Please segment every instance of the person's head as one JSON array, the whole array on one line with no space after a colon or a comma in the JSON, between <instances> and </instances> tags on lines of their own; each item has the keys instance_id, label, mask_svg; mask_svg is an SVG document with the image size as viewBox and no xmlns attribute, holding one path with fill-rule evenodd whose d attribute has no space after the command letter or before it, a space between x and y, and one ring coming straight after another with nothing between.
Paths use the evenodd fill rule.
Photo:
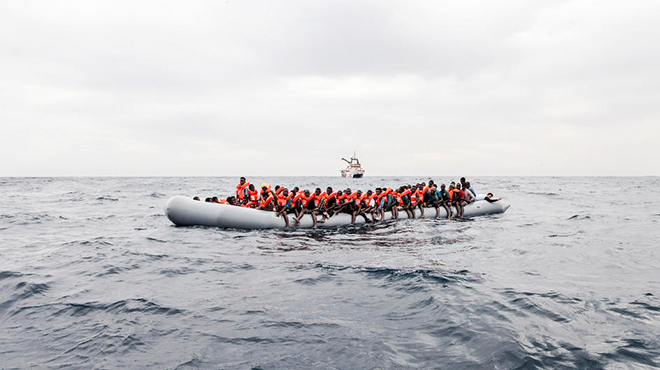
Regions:
<instances>
[{"instance_id":1,"label":"person's head","mask_svg":"<svg viewBox=\"0 0 660 370\"><path fill-rule=\"evenodd\" d=\"M376 188L375 191L377 195L380 195L382 191L382 189L380 188Z\"/></svg>"},{"instance_id":2,"label":"person's head","mask_svg":"<svg viewBox=\"0 0 660 370\"><path fill-rule=\"evenodd\" d=\"M283 196L286 197L288 196L289 192L287 188L284 188L282 192Z\"/></svg>"},{"instance_id":3,"label":"person's head","mask_svg":"<svg viewBox=\"0 0 660 370\"><path fill-rule=\"evenodd\" d=\"M450 190L455 189L455 185L454 183L450 183L449 188Z\"/></svg>"},{"instance_id":4,"label":"person's head","mask_svg":"<svg viewBox=\"0 0 660 370\"><path fill-rule=\"evenodd\" d=\"M343 192L340 190L337 191L337 196L339 196L343 195Z\"/></svg>"},{"instance_id":5,"label":"person's head","mask_svg":"<svg viewBox=\"0 0 660 370\"><path fill-rule=\"evenodd\" d=\"M217 196L213 196L215 197L212 197L212 202L214 203L218 203L219 201L218 197Z\"/></svg>"},{"instance_id":6,"label":"person's head","mask_svg":"<svg viewBox=\"0 0 660 370\"><path fill-rule=\"evenodd\" d=\"M422 184L418 184L417 187L419 190L423 190L423 188ZM435 187L435 184L430 184L431 187Z\"/></svg>"},{"instance_id":7,"label":"person's head","mask_svg":"<svg viewBox=\"0 0 660 370\"><path fill-rule=\"evenodd\" d=\"M433 180L429 180L428 184L430 185L428 186L431 186L435 184Z\"/></svg>"},{"instance_id":8,"label":"person's head","mask_svg":"<svg viewBox=\"0 0 660 370\"><path fill-rule=\"evenodd\" d=\"M427 185L425 184L427 183L423 182L420 184L424 187Z\"/></svg>"},{"instance_id":9,"label":"person's head","mask_svg":"<svg viewBox=\"0 0 660 370\"><path fill-rule=\"evenodd\" d=\"M316 188L315 190L315 194L318 195L322 194L321 193L321 189L320 188Z\"/></svg>"},{"instance_id":10,"label":"person's head","mask_svg":"<svg viewBox=\"0 0 660 370\"><path fill-rule=\"evenodd\" d=\"M352 192L350 188L347 188L345 192L347 195L350 195Z\"/></svg>"},{"instance_id":11,"label":"person's head","mask_svg":"<svg viewBox=\"0 0 660 370\"><path fill-rule=\"evenodd\" d=\"M231 205L235 205L236 203L236 198L233 196L231 196L227 198L227 203Z\"/></svg>"},{"instance_id":12,"label":"person's head","mask_svg":"<svg viewBox=\"0 0 660 370\"><path fill-rule=\"evenodd\" d=\"M456 185L456 189L461 190L461 184L459 183L457 184Z\"/></svg>"},{"instance_id":13,"label":"person's head","mask_svg":"<svg viewBox=\"0 0 660 370\"><path fill-rule=\"evenodd\" d=\"M461 177L460 179L460 183L462 184L466 182L466 181L465 177Z\"/></svg>"},{"instance_id":14,"label":"person's head","mask_svg":"<svg viewBox=\"0 0 660 370\"><path fill-rule=\"evenodd\" d=\"M245 197L242 202L244 205L248 204L249 200L249 198Z\"/></svg>"},{"instance_id":15,"label":"person's head","mask_svg":"<svg viewBox=\"0 0 660 370\"><path fill-rule=\"evenodd\" d=\"M453 185L455 186L456 183L453 181L450 183L450 186Z\"/></svg>"},{"instance_id":16,"label":"person's head","mask_svg":"<svg viewBox=\"0 0 660 370\"><path fill-rule=\"evenodd\" d=\"M280 188L280 185L276 185L274 189L275 189L276 193Z\"/></svg>"},{"instance_id":17,"label":"person's head","mask_svg":"<svg viewBox=\"0 0 660 370\"><path fill-rule=\"evenodd\" d=\"M245 184L246 180L246 178L244 177L240 177L240 183L241 185Z\"/></svg>"},{"instance_id":18,"label":"person's head","mask_svg":"<svg viewBox=\"0 0 660 370\"><path fill-rule=\"evenodd\" d=\"M362 194L362 191L361 190L357 190L356 194L359 198Z\"/></svg>"},{"instance_id":19,"label":"person's head","mask_svg":"<svg viewBox=\"0 0 660 370\"><path fill-rule=\"evenodd\" d=\"M206 197L208 198L205 198L205 202L211 202L212 201L210 197Z\"/></svg>"},{"instance_id":20,"label":"person's head","mask_svg":"<svg viewBox=\"0 0 660 370\"><path fill-rule=\"evenodd\" d=\"M304 189L304 192L305 196L309 196L310 195L310 191L306 189L305 191Z\"/></svg>"},{"instance_id":21,"label":"person's head","mask_svg":"<svg viewBox=\"0 0 660 370\"><path fill-rule=\"evenodd\" d=\"M332 187L327 187L326 191L328 195L332 193L333 191Z\"/></svg>"},{"instance_id":22,"label":"person's head","mask_svg":"<svg viewBox=\"0 0 660 370\"><path fill-rule=\"evenodd\" d=\"M466 188L470 188L471 187L470 182L466 182L465 185Z\"/></svg>"},{"instance_id":23,"label":"person's head","mask_svg":"<svg viewBox=\"0 0 660 370\"><path fill-rule=\"evenodd\" d=\"M366 194L368 195L366 196L371 196L373 194L372 190L368 190Z\"/></svg>"},{"instance_id":24,"label":"person's head","mask_svg":"<svg viewBox=\"0 0 660 370\"><path fill-rule=\"evenodd\" d=\"M262 191L267 191L268 189L268 185L266 183L262 183L261 186Z\"/></svg>"},{"instance_id":25,"label":"person's head","mask_svg":"<svg viewBox=\"0 0 660 370\"><path fill-rule=\"evenodd\" d=\"M297 186L293 188L293 192L296 193L300 191L300 190Z\"/></svg>"},{"instance_id":26,"label":"person's head","mask_svg":"<svg viewBox=\"0 0 660 370\"><path fill-rule=\"evenodd\" d=\"M445 184L441 184L441 190L447 189L446 188Z\"/></svg>"},{"instance_id":27,"label":"person's head","mask_svg":"<svg viewBox=\"0 0 660 370\"><path fill-rule=\"evenodd\" d=\"M431 186L431 190L434 191L438 190L437 189L437 185L435 184L434 184Z\"/></svg>"},{"instance_id":28,"label":"person's head","mask_svg":"<svg viewBox=\"0 0 660 370\"><path fill-rule=\"evenodd\" d=\"M197 201L201 201L200 200L199 196L195 196L194 198L193 196L193 200Z\"/></svg>"},{"instance_id":29,"label":"person's head","mask_svg":"<svg viewBox=\"0 0 660 370\"><path fill-rule=\"evenodd\" d=\"M493 196L493 194L489 192L488 194L487 192L487 196L490 198L494 197Z\"/></svg>"},{"instance_id":30,"label":"person's head","mask_svg":"<svg viewBox=\"0 0 660 370\"><path fill-rule=\"evenodd\" d=\"M250 184L248 188L250 189L248 190L254 191L255 189L254 184Z\"/></svg>"}]
</instances>

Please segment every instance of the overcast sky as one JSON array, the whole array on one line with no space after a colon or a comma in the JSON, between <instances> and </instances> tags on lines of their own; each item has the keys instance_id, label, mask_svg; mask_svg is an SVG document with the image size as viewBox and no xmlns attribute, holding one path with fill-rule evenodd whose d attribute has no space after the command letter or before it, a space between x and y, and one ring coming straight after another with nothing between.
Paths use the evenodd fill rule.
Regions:
<instances>
[{"instance_id":1,"label":"overcast sky","mask_svg":"<svg viewBox=\"0 0 660 370\"><path fill-rule=\"evenodd\" d=\"M660 175L660 1L581 0L569 1L354 1L21 1L0 1L0 176L317 175L338 176L345 163L340 160L356 151L368 175Z\"/></svg>"}]
</instances>

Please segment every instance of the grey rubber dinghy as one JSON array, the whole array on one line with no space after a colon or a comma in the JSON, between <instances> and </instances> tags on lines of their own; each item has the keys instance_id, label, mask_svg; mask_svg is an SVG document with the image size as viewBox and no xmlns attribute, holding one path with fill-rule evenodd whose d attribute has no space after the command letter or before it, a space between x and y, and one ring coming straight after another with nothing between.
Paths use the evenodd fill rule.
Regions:
<instances>
[{"instance_id":1,"label":"grey rubber dinghy","mask_svg":"<svg viewBox=\"0 0 660 370\"><path fill-rule=\"evenodd\" d=\"M283 229L286 225L283 216L277 216L275 212L222 204L197 201L188 197L174 196L165 204L165 215L177 226L212 226L226 228L249 229ZM476 199L480 199L464 207L464 217L471 217L492 214L503 213L511 206L503 200L491 203L483 199L483 194ZM347 214L336 214L322 223L317 224L322 228L343 226L351 224L351 216ZM306 214L301 219L297 228L313 228L313 221L310 214ZM425 213L427 218L435 218L435 208L426 208ZM443 207L440 207L440 218L446 218L447 214ZM355 221L357 225L365 222L364 217L358 216ZM399 212L399 219L407 219L406 212ZM391 212L385 212L385 219L388 220L392 218ZM294 227L295 223L289 214L290 225ZM420 217L420 210L416 209L415 217ZM321 220L320 214L317 219Z\"/></svg>"}]
</instances>

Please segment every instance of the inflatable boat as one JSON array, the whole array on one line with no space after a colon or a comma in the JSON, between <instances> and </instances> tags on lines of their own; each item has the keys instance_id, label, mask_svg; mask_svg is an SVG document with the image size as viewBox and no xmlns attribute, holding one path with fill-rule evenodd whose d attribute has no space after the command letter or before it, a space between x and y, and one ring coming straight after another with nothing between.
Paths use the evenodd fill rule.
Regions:
<instances>
[{"instance_id":1,"label":"inflatable boat","mask_svg":"<svg viewBox=\"0 0 660 370\"><path fill-rule=\"evenodd\" d=\"M243 229L260 229L285 228L286 224L283 216L278 217L275 212L235 206L197 201L187 197L175 196L168 200L165 207L165 213L171 222L178 226L192 226L196 225ZM503 201L490 202L483 200L483 195L478 195L476 201L464 207L464 217L471 217L505 212L511 206ZM347 214L336 214L322 223L318 223L318 227L336 227L351 224L351 216ZM292 215L288 216L291 227L304 228L313 228L312 215L306 214L300 219L300 225L295 225ZM435 208L425 208L425 214L426 218L435 218ZM446 218L447 214L444 208L440 207L440 218ZM365 222L364 217L358 216L355 221L357 225ZM407 215L405 211L399 211L399 219L406 219ZM392 219L391 212L385 212L385 220ZM415 218L420 216L420 210L416 209ZM323 217L317 216L319 220Z\"/></svg>"}]
</instances>

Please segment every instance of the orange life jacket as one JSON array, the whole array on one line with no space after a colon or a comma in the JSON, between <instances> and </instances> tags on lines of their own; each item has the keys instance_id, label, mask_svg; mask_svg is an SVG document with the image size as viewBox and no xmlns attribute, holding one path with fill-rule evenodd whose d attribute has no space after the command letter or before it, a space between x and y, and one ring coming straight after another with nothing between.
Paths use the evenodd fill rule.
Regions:
<instances>
[{"instance_id":1,"label":"orange life jacket","mask_svg":"<svg viewBox=\"0 0 660 370\"><path fill-rule=\"evenodd\" d=\"M332 192L331 194L323 193L326 194L325 201L326 207L327 205L329 200L334 197L337 202L338 202L337 196L337 192Z\"/></svg>"},{"instance_id":2,"label":"orange life jacket","mask_svg":"<svg viewBox=\"0 0 660 370\"><path fill-rule=\"evenodd\" d=\"M239 183L236 187L236 194L239 200L242 200L244 197L244 189L248 187L250 184L251 183L247 182L246 183L242 185Z\"/></svg>"},{"instance_id":3,"label":"orange life jacket","mask_svg":"<svg viewBox=\"0 0 660 370\"><path fill-rule=\"evenodd\" d=\"M222 198L221 200L220 198L220 203L223 204L228 204L227 200L225 199L227 198Z\"/></svg>"},{"instance_id":4,"label":"orange life jacket","mask_svg":"<svg viewBox=\"0 0 660 370\"><path fill-rule=\"evenodd\" d=\"M248 191L249 195L249 200L252 202L257 202L259 197L259 194L257 190L252 191L250 190Z\"/></svg>"},{"instance_id":5,"label":"orange life jacket","mask_svg":"<svg viewBox=\"0 0 660 370\"><path fill-rule=\"evenodd\" d=\"M260 205L261 207L265 207L267 205L272 201L274 200L273 196L271 195L267 198L262 200Z\"/></svg>"},{"instance_id":6,"label":"orange life jacket","mask_svg":"<svg viewBox=\"0 0 660 370\"><path fill-rule=\"evenodd\" d=\"M398 193L394 193L393 195L398 203L399 206L403 206L404 205L402 197L402 194L400 194L397 192Z\"/></svg>"}]
</instances>

